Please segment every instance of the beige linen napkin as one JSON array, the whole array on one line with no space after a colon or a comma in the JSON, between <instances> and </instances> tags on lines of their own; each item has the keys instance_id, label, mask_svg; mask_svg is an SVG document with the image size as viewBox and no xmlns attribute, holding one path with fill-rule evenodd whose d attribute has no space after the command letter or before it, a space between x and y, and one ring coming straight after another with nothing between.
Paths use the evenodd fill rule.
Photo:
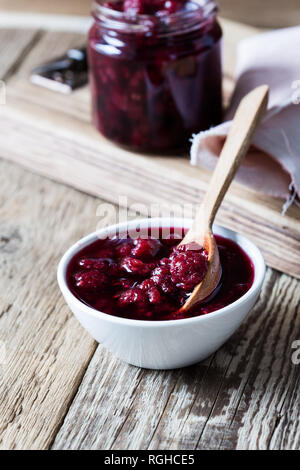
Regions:
<instances>
[{"instance_id":1,"label":"beige linen napkin","mask_svg":"<svg viewBox=\"0 0 300 470\"><path fill-rule=\"evenodd\" d=\"M266 193L279 198L285 199L284 210L300 195L300 61L299 57L300 43L300 27L293 27L264 33L244 40L239 44L237 63L237 85L223 123L213 128L193 136L191 152L191 165L200 165L209 169L213 168L231 124L232 117L241 99L248 91L262 84L268 84L270 88L270 98L267 114L254 137L253 144L246 157L237 175L237 179L258 191Z\"/></svg>"}]
</instances>

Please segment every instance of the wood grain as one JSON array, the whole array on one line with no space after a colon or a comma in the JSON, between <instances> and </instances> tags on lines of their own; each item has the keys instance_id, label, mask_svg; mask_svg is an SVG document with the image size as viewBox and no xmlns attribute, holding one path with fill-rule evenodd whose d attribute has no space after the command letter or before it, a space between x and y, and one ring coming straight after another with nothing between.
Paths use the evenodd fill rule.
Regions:
<instances>
[{"instance_id":1,"label":"wood grain","mask_svg":"<svg viewBox=\"0 0 300 470\"><path fill-rule=\"evenodd\" d=\"M174 449L178 450L211 449L298 449L300 444L298 407L299 399L296 392L299 381L298 367L291 362L292 342L300 336L300 292L297 281L287 276L268 270L264 288L258 303L244 324L220 351L204 362L186 369L164 372L141 370L120 362L112 357L99 346L87 370L81 385L53 445L53 449Z\"/></svg>"},{"instance_id":2,"label":"wood grain","mask_svg":"<svg viewBox=\"0 0 300 470\"><path fill-rule=\"evenodd\" d=\"M286 0L283 7L282 0L250 0L218 0L217 2L220 8L220 13L227 18L239 22L246 23L250 25L267 28L299 25L300 21L300 17L299 4L298 0ZM39 13L50 14L81 15L89 15L91 8L91 0L53 0L50 2L44 2L33 0L15 0L12 2L9 0L0 0L0 11L9 12Z\"/></svg>"},{"instance_id":3,"label":"wood grain","mask_svg":"<svg viewBox=\"0 0 300 470\"><path fill-rule=\"evenodd\" d=\"M29 50L39 38L39 32L35 30L22 30L4 29L0 29L0 39L2 46L1 51L0 70L0 74L1 80L7 80L12 73L16 71L21 58L22 60L29 51Z\"/></svg>"},{"instance_id":4,"label":"wood grain","mask_svg":"<svg viewBox=\"0 0 300 470\"><path fill-rule=\"evenodd\" d=\"M22 171L18 168L0 160L0 260L1 282L0 305L0 342L6 353L0 366L0 449L43 449L49 447L66 412L70 401L77 389L95 347L94 341L80 328L57 291L56 266L61 255L71 241L83 234L83 227L94 225L90 215L86 218L86 208L95 214L96 206L92 198L88 201L80 194L70 190L66 193L65 188ZM14 45L13 62L9 54L1 55L0 65L1 77L9 79L12 69L17 70L18 65L25 56L27 47L36 37L36 32L20 32L0 31L0 38L3 51L12 51L11 40Z\"/></svg>"},{"instance_id":5,"label":"wood grain","mask_svg":"<svg viewBox=\"0 0 300 470\"><path fill-rule=\"evenodd\" d=\"M91 197L88 201L81 194L24 172L10 164L1 161L0 179L1 181L0 240L1 288L0 303L0 340L4 342L6 349L6 362L0 369L0 412L1 418L0 449L45 448L50 444L65 413L69 402L76 390L95 347L94 342L78 325L57 290L56 267L60 257L69 244L85 233L86 228L92 229L95 225L96 202Z\"/></svg>"},{"instance_id":6,"label":"wood grain","mask_svg":"<svg viewBox=\"0 0 300 470\"><path fill-rule=\"evenodd\" d=\"M175 212L181 211L183 202L198 205L201 201L207 189L207 173L198 167L190 170L188 161L180 161L177 168L177 161L166 158L157 163L155 158L130 153L112 145L98 134L90 124L68 115L27 102L21 97L15 97L8 86L8 98L11 104L0 110L0 136L2 140L1 155L39 173L115 203L119 203L119 195L128 197L128 204L137 203L145 204L144 213L148 216L150 203L157 203L168 207L172 203L180 206L175 207ZM277 202L262 197L263 204L259 205L257 195L235 183L227 195L215 220L220 224L249 236L260 247L268 265L300 278L300 236L299 209L293 208L284 218L281 214ZM164 178L162 185L162 174Z\"/></svg>"},{"instance_id":7,"label":"wood grain","mask_svg":"<svg viewBox=\"0 0 300 470\"><path fill-rule=\"evenodd\" d=\"M269 28L276 28L292 26L298 26L300 23L300 15L299 0L285 0L284 4L281 0L264 0L263 2L260 0L218 0L221 14L226 18L243 23L258 27Z\"/></svg>"},{"instance_id":8,"label":"wood grain","mask_svg":"<svg viewBox=\"0 0 300 470\"><path fill-rule=\"evenodd\" d=\"M12 2L9 0L0 0L0 10L7 11L15 12L34 13L57 14L80 15L89 15L91 10L91 0L53 0L50 2L39 1L33 0L15 0Z\"/></svg>"},{"instance_id":9,"label":"wood grain","mask_svg":"<svg viewBox=\"0 0 300 470\"><path fill-rule=\"evenodd\" d=\"M2 138L1 153L2 157L15 161L34 171L99 197L118 203L120 194L127 196L129 204L134 202L146 204L145 213L149 210L149 204L154 203L169 205L173 203L180 204L184 203L199 204L206 191L209 174L201 168L191 168L187 158L154 157L147 155L134 154L111 144L93 129L90 122L89 94L87 88L82 89L70 96L65 96L42 89L28 83L28 76L30 69L45 57L49 57L49 50L59 53L64 45L78 45L83 40L82 36L68 33L52 33L45 33L40 41L32 50L7 88L8 105L0 107L0 134ZM238 184L233 184L218 214L217 222L225 226L244 233L260 246L269 265L294 276L300 277L300 210L294 206L284 218L281 214L282 202L266 196L259 195Z\"/></svg>"},{"instance_id":10,"label":"wood grain","mask_svg":"<svg viewBox=\"0 0 300 470\"><path fill-rule=\"evenodd\" d=\"M269 269L259 301L247 320L225 346L212 357L193 367L175 371L147 371L127 365L114 358L86 334L73 317L59 293L55 276L57 263L64 250L79 237L100 225L97 210L100 200L38 176L0 159L0 346L4 345L5 355L1 355L0 374L0 449L203 449L300 449L299 397L299 366L291 362L293 341L300 339L300 296L299 281ZM0 152L17 149L20 162L26 158L21 148L27 138L33 153L41 155L41 174L45 163L47 174L53 163L51 159L57 152L62 181L70 168L70 155L76 154L79 144L78 181L84 177L80 161L91 164L86 151L92 130L72 109L65 117L55 111L56 104L48 103L43 111L41 97L35 102L36 116L28 112L27 106L32 106L23 95L20 106L21 120L14 112L5 114L9 122L2 134ZM104 192L111 200L126 190L118 173L124 172L145 201L159 200L160 195L148 194L162 177L157 170L166 159L159 158L147 166L150 185L141 178L138 170L131 176L124 167L123 150L114 168L109 160L102 160L90 192ZM163 194L175 195L184 168L186 181L196 179L199 185L185 190L184 197L189 201L196 200L203 192L209 175L203 171L198 182L197 169L189 167L182 159L168 160L173 183L166 188L160 185ZM18 79L22 80L21 55L25 55L24 67L31 56L21 47L14 63L0 56L2 78L6 73L9 86L9 102L17 108L18 90L14 95L11 71L18 71ZM268 234L279 210L270 201L265 200L271 218L266 223L265 245L272 249ZM75 141L69 123L75 120L87 133L86 140ZM296 214L292 208L288 231L297 232ZM254 197L248 200L246 208L262 215ZM241 222L228 204L226 211L237 225ZM240 190L237 184L231 191L231 201L238 199ZM101 140L95 132L97 144L93 150L96 156ZM37 37L37 42L48 41L47 34ZM41 147L39 139L40 130L46 139ZM134 201L138 194L129 192L129 201ZM141 166L145 157L134 156ZM105 183L112 171L115 180ZM44 118L47 114L51 124L50 129ZM282 243L287 239L283 230ZM29 42L36 36L28 35ZM68 142L62 149L61 142ZM56 106L64 107L63 101Z\"/></svg>"}]
</instances>

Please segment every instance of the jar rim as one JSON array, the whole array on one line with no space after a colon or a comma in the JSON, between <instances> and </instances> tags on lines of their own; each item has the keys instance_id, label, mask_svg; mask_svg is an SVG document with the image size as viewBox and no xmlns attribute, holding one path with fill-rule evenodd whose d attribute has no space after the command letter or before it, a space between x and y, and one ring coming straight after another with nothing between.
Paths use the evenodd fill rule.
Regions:
<instances>
[{"instance_id":1,"label":"jar rim","mask_svg":"<svg viewBox=\"0 0 300 470\"><path fill-rule=\"evenodd\" d=\"M182 31L183 24L184 22L184 30L195 26L199 27L201 24L205 24L207 20L216 15L218 7L214 0L190 0L190 2L196 8L190 9L180 10L176 12L163 15L137 14L133 15L129 15L124 12L113 9L104 5L105 0L93 0L93 15L95 19L105 22L108 27L126 32L150 32L155 29L156 34L160 33L163 35L176 32L178 30Z\"/></svg>"}]
</instances>

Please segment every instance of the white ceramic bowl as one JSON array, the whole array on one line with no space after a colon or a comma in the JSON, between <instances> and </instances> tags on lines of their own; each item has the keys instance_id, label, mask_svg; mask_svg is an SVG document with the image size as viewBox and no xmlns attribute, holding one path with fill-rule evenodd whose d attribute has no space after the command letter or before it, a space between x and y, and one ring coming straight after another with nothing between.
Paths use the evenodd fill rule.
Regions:
<instances>
[{"instance_id":1,"label":"white ceramic bowl","mask_svg":"<svg viewBox=\"0 0 300 470\"><path fill-rule=\"evenodd\" d=\"M100 343L122 360L139 367L154 369L169 369L187 366L202 360L216 351L235 331L240 325L254 305L259 295L265 274L265 263L260 251L254 244L243 236L230 230L214 225L214 232L219 235L231 239L241 246L253 262L255 273L253 285L248 292L235 302L215 312L202 316L185 319L165 321L147 321L126 319L112 316L98 311L84 304L73 295L68 287L66 280L66 272L68 264L77 252L97 239L104 230L108 236L116 231L116 226L112 226L91 234L77 242L65 254L58 265L58 283L64 297L71 310L84 328ZM160 226L164 227L169 226L169 219L158 218L131 221L117 226L121 233L134 228L138 225L143 229ZM190 228L192 220L188 219L177 218L172 221L172 226Z\"/></svg>"}]
</instances>

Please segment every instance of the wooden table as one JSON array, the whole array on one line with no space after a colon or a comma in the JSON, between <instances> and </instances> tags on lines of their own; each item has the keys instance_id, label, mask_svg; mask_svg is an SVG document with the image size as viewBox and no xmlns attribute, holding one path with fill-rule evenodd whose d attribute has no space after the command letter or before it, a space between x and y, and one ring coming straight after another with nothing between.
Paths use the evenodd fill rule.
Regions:
<instances>
[{"instance_id":1,"label":"wooden table","mask_svg":"<svg viewBox=\"0 0 300 470\"><path fill-rule=\"evenodd\" d=\"M243 0L219 0L215 3L219 5L222 16L229 19L245 23L254 26L266 28L285 27L295 25L299 25L300 17L299 0L285 0L284 7L282 0ZM25 13L37 13L73 15L90 15L92 0L54 0L47 2L32 0L0 0L0 12Z\"/></svg>"},{"instance_id":2,"label":"wooden table","mask_svg":"<svg viewBox=\"0 0 300 470\"><path fill-rule=\"evenodd\" d=\"M299 395L299 365L292 361L294 341L300 340L300 286L297 280L274 270L268 269L262 292L257 305L235 335L214 355L196 366L174 371L154 371L140 369L120 362L93 341L77 322L62 299L56 280L56 266L64 250L78 238L95 229L99 222L96 212L101 200L31 173L14 164L0 160L0 262L1 280L0 305L0 448L5 449L163 449L299 449L300 442ZM3 47L0 58L0 77L9 82L18 71L26 54L41 39L42 33L28 31L0 31Z\"/></svg>"}]
</instances>

